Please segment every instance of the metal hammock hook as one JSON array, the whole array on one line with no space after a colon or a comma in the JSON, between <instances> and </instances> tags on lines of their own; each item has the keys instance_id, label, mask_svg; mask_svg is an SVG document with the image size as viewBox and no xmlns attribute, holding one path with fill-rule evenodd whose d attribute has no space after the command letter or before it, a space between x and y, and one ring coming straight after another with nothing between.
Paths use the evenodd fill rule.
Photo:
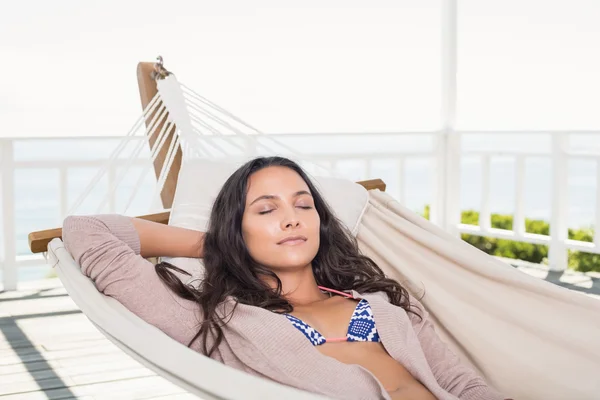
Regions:
<instances>
[{"instance_id":1,"label":"metal hammock hook","mask_svg":"<svg viewBox=\"0 0 600 400\"><path fill-rule=\"evenodd\" d=\"M154 65L154 70L151 74L151 78L155 80L164 79L172 73L165 69L163 61L163 57L159 55L157 58L157 61Z\"/></svg>"}]
</instances>

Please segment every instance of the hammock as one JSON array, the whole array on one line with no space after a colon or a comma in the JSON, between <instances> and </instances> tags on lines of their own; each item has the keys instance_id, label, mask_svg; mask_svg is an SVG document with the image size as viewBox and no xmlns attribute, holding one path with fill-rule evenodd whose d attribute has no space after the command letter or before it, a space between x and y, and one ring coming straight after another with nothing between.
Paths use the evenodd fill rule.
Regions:
<instances>
[{"instance_id":1,"label":"hammock","mask_svg":"<svg viewBox=\"0 0 600 400\"><path fill-rule=\"evenodd\" d=\"M125 169L119 174L97 211L102 211L135 160L148 148L146 167L137 177L131 194L120 213L127 213L146 174L154 166L157 179L154 201L148 208L153 213L143 218L203 230L213 197L229 172L223 162L231 166L258 155L275 153L298 160L306 170L318 176L317 181L325 196L343 222L355 232L362 251L374 259L386 274L402 283L414 296L422 297L442 339L466 362L478 370L493 387L518 399L594 399L600 392L600 301L529 276L483 253L408 210L383 191L385 187L380 181L361 182L368 192L352 182L336 179L329 165L323 165L310 156L296 153L284 143L262 133L178 82L159 62L155 66L142 62L138 68L144 113L112 154L109 163L123 156L125 148L134 144ZM46 246L51 261L70 296L101 332L134 358L176 384L201 397L210 399L319 398L315 395L252 376L225 366L187 348L139 318L113 299L99 293L64 248L56 231L31 233L30 242L34 253ZM170 259L172 263L191 272L195 277L202 273L202 265L197 259ZM90 183L71 211L75 212L106 172L105 167ZM335 198L336 194L352 200L347 207ZM151 68L158 83L148 77ZM189 176L202 184L194 185Z\"/></svg>"}]
</instances>

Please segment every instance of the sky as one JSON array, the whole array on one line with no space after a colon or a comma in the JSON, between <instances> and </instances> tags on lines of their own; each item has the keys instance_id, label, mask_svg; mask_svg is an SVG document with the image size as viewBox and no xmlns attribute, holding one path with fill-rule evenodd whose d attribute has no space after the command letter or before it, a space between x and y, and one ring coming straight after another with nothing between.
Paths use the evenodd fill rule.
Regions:
<instances>
[{"instance_id":1,"label":"sky","mask_svg":"<svg viewBox=\"0 0 600 400\"><path fill-rule=\"evenodd\" d=\"M159 53L180 81L266 132L347 132L435 130L441 126L441 0L345 1L322 0L292 1L285 0L219 1L25 0L19 2L0 0L0 78L0 137L124 135L141 112L135 72L138 61L153 61ZM596 129L600 127L600 0L458 0L458 129Z\"/></svg>"}]
</instances>

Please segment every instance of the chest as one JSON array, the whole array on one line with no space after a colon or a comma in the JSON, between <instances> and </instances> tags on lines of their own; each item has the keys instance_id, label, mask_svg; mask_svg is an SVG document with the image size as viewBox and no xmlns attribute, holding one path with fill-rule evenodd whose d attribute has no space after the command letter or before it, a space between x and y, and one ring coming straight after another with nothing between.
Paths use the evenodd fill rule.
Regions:
<instances>
[{"instance_id":1,"label":"chest","mask_svg":"<svg viewBox=\"0 0 600 400\"><path fill-rule=\"evenodd\" d=\"M321 346L327 344L345 342L380 342L379 337L370 305L367 300L345 300L339 301L330 301L317 308L313 306L297 308L295 316L289 314L285 315L295 327L302 332L313 345Z\"/></svg>"},{"instance_id":2,"label":"chest","mask_svg":"<svg viewBox=\"0 0 600 400\"><path fill-rule=\"evenodd\" d=\"M389 355L380 340L377 331L374 316L367 300L358 301L350 299L335 302L331 302L325 306L317 307L306 307L295 310L294 316L301 319L300 323L307 323L303 328L314 328L314 332L304 332L307 338L315 344L315 338L313 334L318 337L323 336L325 341L318 341L319 345L314 347L322 354L348 365L359 365L373 374L386 390L391 391L401 388L415 387L419 390L423 389L404 366Z\"/></svg>"},{"instance_id":3,"label":"chest","mask_svg":"<svg viewBox=\"0 0 600 400\"><path fill-rule=\"evenodd\" d=\"M427 363L418 350L419 344L412 329L409 318L405 312L374 295L364 297L371 307L377 330L381 335L381 342L346 343L327 343L315 346L286 318L280 314L251 306L239 305L225 331L233 336L226 342L232 345L232 358L239 360L263 375L281 381L283 377L289 377L287 383L294 386L304 382L313 382L322 389L322 393L340 393L346 391L350 397L375 398L372 393L384 388L389 391L408 385L413 385L416 381L427 382L427 387L435 385L435 379L428 370ZM328 337L343 336L346 332L349 320L359 300L333 298L316 307L295 307L291 314L312 324ZM310 365L310 368L297 368L298 365ZM252 349L261 349L257 353ZM242 341L236 340L242 336Z\"/></svg>"}]
</instances>

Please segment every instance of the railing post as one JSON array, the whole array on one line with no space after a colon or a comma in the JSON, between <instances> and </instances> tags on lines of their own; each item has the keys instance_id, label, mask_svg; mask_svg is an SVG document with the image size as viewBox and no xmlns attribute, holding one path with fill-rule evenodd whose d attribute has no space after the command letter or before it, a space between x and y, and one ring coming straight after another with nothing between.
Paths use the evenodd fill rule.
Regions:
<instances>
[{"instance_id":1,"label":"railing post","mask_svg":"<svg viewBox=\"0 0 600 400\"><path fill-rule=\"evenodd\" d=\"M113 186L116 179L116 166L111 164L108 168L108 172L107 176L108 180L108 185L109 191L112 186ZM117 190L114 191L109 194L108 208L108 212L111 213L115 213L116 211L116 196Z\"/></svg>"},{"instance_id":2,"label":"railing post","mask_svg":"<svg viewBox=\"0 0 600 400\"><path fill-rule=\"evenodd\" d=\"M593 238L596 250L600 249L600 157L596 159L596 208L595 219L593 225L594 232L593 234Z\"/></svg>"},{"instance_id":3,"label":"railing post","mask_svg":"<svg viewBox=\"0 0 600 400\"><path fill-rule=\"evenodd\" d=\"M69 210L68 187L68 166L60 166L59 169L59 188L60 220L62 221L67 215Z\"/></svg>"},{"instance_id":4,"label":"railing post","mask_svg":"<svg viewBox=\"0 0 600 400\"><path fill-rule=\"evenodd\" d=\"M461 158L460 135L458 132L446 131L439 135L437 142L436 159L436 193L434 203L431 209L431 221L438 225L451 234L457 236L459 235L458 226L460 222L460 162Z\"/></svg>"},{"instance_id":5,"label":"railing post","mask_svg":"<svg viewBox=\"0 0 600 400\"><path fill-rule=\"evenodd\" d=\"M6 139L0 139L0 168L2 196L3 247L4 248L2 264L3 268L3 286L4 290L16 290L18 281L16 258L16 236L15 221L14 198L14 160L13 141Z\"/></svg>"},{"instance_id":6,"label":"railing post","mask_svg":"<svg viewBox=\"0 0 600 400\"><path fill-rule=\"evenodd\" d=\"M513 230L519 239L525 235L526 231L525 204L525 177L526 169L525 156L521 155L517 155L515 161L515 211L513 219Z\"/></svg>"},{"instance_id":7,"label":"railing post","mask_svg":"<svg viewBox=\"0 0 600 400\"><path fill-rule=\"evenodd\" d=\"M552 204L552 211L550 227L549 268L552 271L564 271L568 265L568 254L566 244L568 237L568 228L566 222L567 199L568 193L568 162L566 152L568 142L568 138L567 134L558 133L553 135L552 140L552 169L553 173Z\"/></svg>"},{"instance_id":8,"label":"railing post","mask_svg":"<svg viewBox=\"0 0 600 400\"><path fill-rule=\"evenodd\" d=\"M363 161L365 161L365 168L364 179L372 179L372 158L367 158Z\"/></svg>"},{"instance_id":9,"label":"railing post","mask_svg":"<svg viewBox=\"0 0 600 400\"><path fill-rule=\"evenodd\" d=\"M489 232L492 226L490 205L491 197L491 157L488 155L484 155L481 159L482 164L481 168L482 180L481 184L482 190L481 204L479 218L479 225L482 231Z\"/></svg>"},{"instance_id":10,"label":"railing post","mask_svg":"<svg viewBox=\"0 0 600 400\"><path fill-rule=\"evenodd\" d=\"M406 186L405 173L406 157L400 157L398 161L398 174L399 178L398 183L398 200L401 204L406 205L405 194ZM430 204L430 213L432 207Z\"/></svg>"},{"instance_id":11,"label":"railing post","mask_svg":"<svg viewBox=\"0 0 600 400\"><path fill-rule=\"evenodd\" d=\"M442 25L442 108L441 112L442 128L436 142L436 189L435 202L431 208L431 220L450 233L458 236L458 225L460 221L460 166L461 154L460 135L455 129L457 90L457 0L443 0L442 5L441 21Z\"/></svg>"}]
</instances>

